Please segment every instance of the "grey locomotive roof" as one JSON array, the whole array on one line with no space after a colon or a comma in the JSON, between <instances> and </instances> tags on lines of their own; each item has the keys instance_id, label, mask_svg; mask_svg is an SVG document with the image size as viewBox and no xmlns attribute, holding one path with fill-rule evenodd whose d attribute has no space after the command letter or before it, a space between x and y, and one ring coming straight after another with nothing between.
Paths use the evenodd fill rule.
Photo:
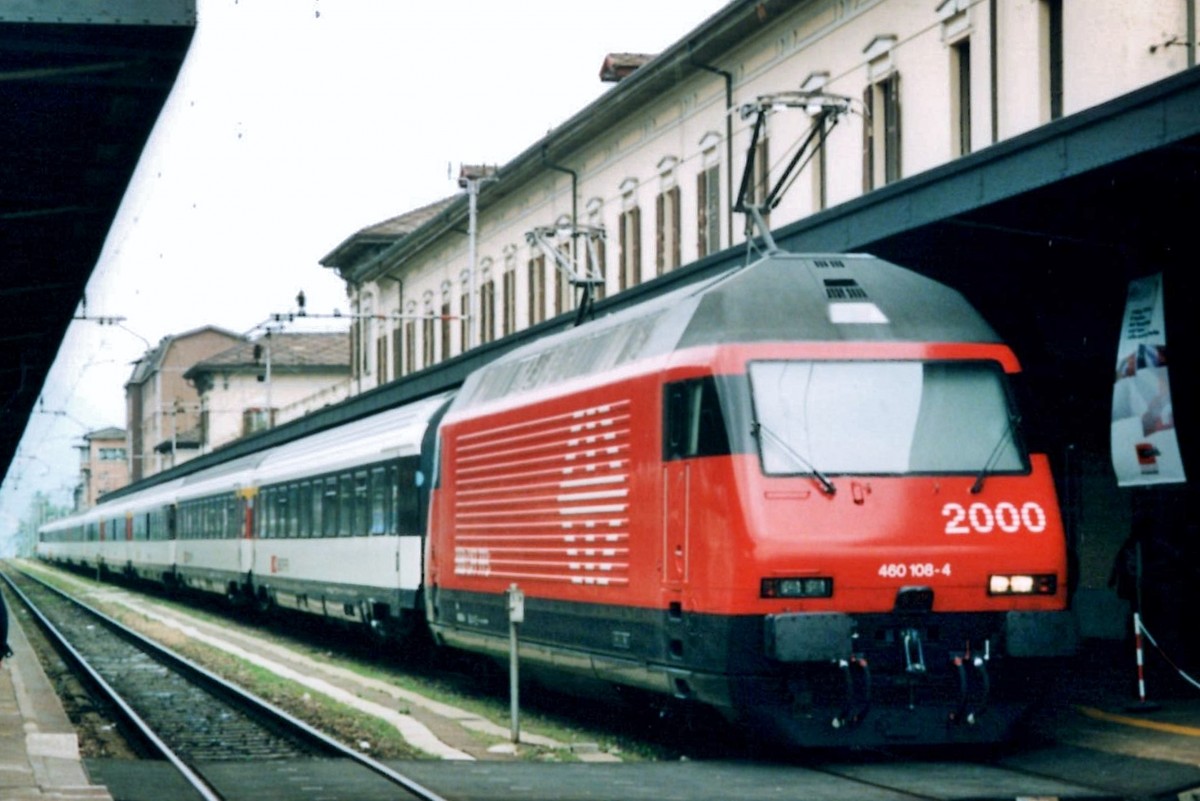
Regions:
<instances>
[{"instance_id":1,"label":"grey locomotive roof","mask_svg":"<svg viewBox=\"0 0 1200 801\"><path fill-rule=\"evenodd\" d=\"M454 404L457 408L608 370L622 364L684 348L742 342L919 342L998 343L998 335L956 290L895 264L864 254L794 254L775 252L745 266L667 294L639 306L545 338L507 353L469 377Z\"/></svg>"}]
</instances>

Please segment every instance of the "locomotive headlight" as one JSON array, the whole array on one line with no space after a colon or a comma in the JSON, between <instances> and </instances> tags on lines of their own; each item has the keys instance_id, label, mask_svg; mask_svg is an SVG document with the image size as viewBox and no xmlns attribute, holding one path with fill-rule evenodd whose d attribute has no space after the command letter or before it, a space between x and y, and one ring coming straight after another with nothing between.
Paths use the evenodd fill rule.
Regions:
<instances>
[{"instance_id":1,"label":"locomotive headlight","mask_svg":"<svg viewBox=\"0 0 1200 801\"><path fill-rule=\"evenodd\" d=\"M1052 595L1056 593L1057 587L1057 577L1053 574L1001 574L990 576L988 589L989 595Z\"/></svg>"},{"instance_id":2,"label":"locomotive headlight","mask_svg":"<svg viewBox=\"0 0 1200 801\"><path fill-rule=\"evenodd\" d=\"M788 578L767 578L761 580L761 598L826 598L832 596L833 579L828 577L790 577Z\"/></svg>"}]
</instances>

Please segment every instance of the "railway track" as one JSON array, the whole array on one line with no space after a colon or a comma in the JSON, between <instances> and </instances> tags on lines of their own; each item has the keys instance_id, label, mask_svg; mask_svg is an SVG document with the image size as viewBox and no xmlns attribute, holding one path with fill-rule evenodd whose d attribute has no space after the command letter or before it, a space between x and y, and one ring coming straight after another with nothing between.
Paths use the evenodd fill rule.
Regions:
<instances>
[{"instance_id":1,"label":"railway track","mask_svg":"<svg viewBox=\"0 0 1200 801\"><path fill-rule=\"evenodd\" d=\"M117 711L122 726L140 754L169 763L200 800L229 801L258 797L255 791L220 779L231 774L230 765L284 765L303 785L305 771L316 772L332 797L354 797L362 793L363 773L369 772L378 792L386 792L387 797L443 801L440 795L406 776L338 742L297 719L28 574L0 573L14 596L28 609L44 632L91 689L104 696L108 705ZM329 784L344 773L355 794L340 794ZM247 775L234 769L232 775Z\"/></svg>"}]
</instances>

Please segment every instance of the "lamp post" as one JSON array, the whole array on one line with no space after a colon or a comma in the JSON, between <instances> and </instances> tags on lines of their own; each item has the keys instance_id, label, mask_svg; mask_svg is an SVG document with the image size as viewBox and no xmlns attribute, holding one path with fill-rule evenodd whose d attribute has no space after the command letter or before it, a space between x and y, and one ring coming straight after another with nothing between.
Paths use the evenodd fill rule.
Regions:
<instances>
[{"instance_id":1,"label":"lamp post","mask_svg":"<svg viewBox=\"0 0 1200 801\"><path fill-rule=\"evenodd\" d=\"M466 340L463 344L463 351L471 350L477 343L476 329L479 325L479 300L477 296L477 235L478 197L482 184L487 181L495 180L494 176L495 168L491 166L462 165L458 182L459 187L466 190L468 198L468 265L469 277Z\"/></svg>"}]
</instances>

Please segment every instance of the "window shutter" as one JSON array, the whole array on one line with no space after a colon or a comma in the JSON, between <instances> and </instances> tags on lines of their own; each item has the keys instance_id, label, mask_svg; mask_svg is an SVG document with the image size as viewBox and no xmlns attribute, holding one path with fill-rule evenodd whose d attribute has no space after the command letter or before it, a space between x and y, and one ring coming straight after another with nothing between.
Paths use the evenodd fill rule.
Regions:
<instances>
[{"instance_id":1,"label":"window shutter","mask_svg":"<svg viewBox=\"0 0 1200 801\"><path fill-rule=\"evenodd\" d=\"M393 375L398 378L403 375L403 353L402 348L403 342L402 329L399 325L392 331L393 343L392 347L393 367Z\"/></svg>"},{"instance_id":2,"label":"window shutter","mask_svg":"<svg viewBox=\"0 0 1200 801\"><path fill-rule=\"evenodd\" d=\"M665 242L665 207L666 197L665 193L660 193L656 198L656 251L656 271L659 276L664 273L666 264Z\"/></svg>"},{"instance_id":3,"label":"window shutter","mask_svg":"<svg viewBox=\"0 0 1200 801\"><path fill-rule=\"evenodd\" d=\"M632 251L631 280L631 285L636 285L640 283L641 273L641 238L640 207L635 207L630 211L631 217Z\"/></svg>"},{"instance_id":4,"label":"window shutter","mask_svg":"<svg viewBox=\"0 0 1200 801\"><path fill-rule=\"evenodd\" d=\"M902 177L901 154L901 127L899 85L900 79L899 74L895 73L884 83L886 108L885 115L886 181L890 183Z\"/></svg>"},{"instance_id":5,"label":"window shutter","mask_svg":"<svg viewBox=\"0 0 1200 801\"><path fill-rule=\"evenodd\" d=\"M677 185L670 190L671 206L671 252L670 256L672 269L678 267L681 263L681 205L680 201L681 195L680 189Z\"/></svg>"}]
</instances>

